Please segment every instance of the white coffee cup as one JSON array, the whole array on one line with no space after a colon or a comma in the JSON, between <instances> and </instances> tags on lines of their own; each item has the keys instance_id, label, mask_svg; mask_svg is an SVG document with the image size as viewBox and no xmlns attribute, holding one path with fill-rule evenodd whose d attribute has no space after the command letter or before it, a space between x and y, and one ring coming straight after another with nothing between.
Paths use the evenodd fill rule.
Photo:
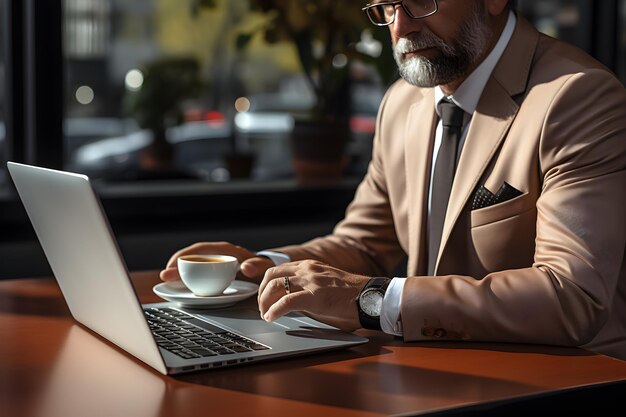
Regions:
<instances>
[{"instance_id":1,"label":"white coffee cup","mask_svg":"<svg viewBox=\"0 0 626 417\"><path fill-rule=\"evenodd\" d=\"M186 287L198 296L212 296L221 295L226 288L232 283L236 276L239 266L238 259L232 256L224 255L200 254L202 255L187 255L179 257L177 261L178 270L182 280Z\"/></svg>"}]
</instances>

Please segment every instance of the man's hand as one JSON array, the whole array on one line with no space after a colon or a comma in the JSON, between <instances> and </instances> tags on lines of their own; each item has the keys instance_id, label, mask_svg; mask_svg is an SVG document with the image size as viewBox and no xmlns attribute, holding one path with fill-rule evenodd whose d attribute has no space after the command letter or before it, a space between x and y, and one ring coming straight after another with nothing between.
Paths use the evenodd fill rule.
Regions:
<instances>
[{"instance_id":1,"label":"man's hand","mask_svg":"<svg viewBox=\"0 0 626 417\"><path fill-rule=\"evenodd\" d=\"M180 256L195 254L213 254L228 255L236 257L239 261L241 266L239 274L243 277L259 282L268 268L274 266L273 262L267 258L258 256L244 248L232 244L227 242L202 242L191 245L176 252L169 260L165 269L160 272L160 278L164 281L171 281L180 280L180 276L177 268L177 260Z\"/></svg>"},{"instance_id":2,"label":"man's hand","mask_svg":"<svg viewBox=\"0 0 626 417\"><path fill-rule=\"evenodd\" d=\"M356 301L361 290L368 281L369 277L349 273L319 262L309 260L288 263L268 269L260 285L258 298L261 315L266 321L272 321L292 311L298 311L303 312L317 320L347 331L352 331L361 327L359 319ZM290 294L286 294L285 277L289 279Z\"/></svg>"}]
</instances>

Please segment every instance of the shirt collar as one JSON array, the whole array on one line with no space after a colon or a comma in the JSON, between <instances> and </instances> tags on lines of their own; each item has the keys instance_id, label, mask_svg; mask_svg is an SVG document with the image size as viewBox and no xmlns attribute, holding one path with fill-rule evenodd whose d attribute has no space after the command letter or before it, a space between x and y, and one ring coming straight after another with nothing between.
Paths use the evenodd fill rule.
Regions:
<instances>
[{"instance_id":1,"label":"shirt collar","mask_svg":"<svg viewBox=\"0 0 626 417\"><path fill-rule=\"evenodd\" d=\"M454 93L448 98L467 113L472 115L476 109L480 98L488 80L501 57L512 36L516 23L516 15L510 10L506 25L498 41L490 53L476 69L468 76ZM439 115L437 103L446 96L439 86L435 86L435 109Z\"/></svg>"}]
</instances>

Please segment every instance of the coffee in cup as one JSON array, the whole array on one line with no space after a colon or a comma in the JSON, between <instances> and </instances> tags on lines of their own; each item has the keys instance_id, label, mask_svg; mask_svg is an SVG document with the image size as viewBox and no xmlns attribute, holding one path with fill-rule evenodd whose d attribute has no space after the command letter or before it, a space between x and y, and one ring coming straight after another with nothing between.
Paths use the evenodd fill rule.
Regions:
<instances>
[{"instance_id":1,"label":"coffee in cup","mask_svg":"<svg viewBox=\"0 0 626 417\"><path fill-rule=\"evenodd\" d=\"M187 255L179 257L177 261L178 270L182 280L186 287L198 296L212 296L221 295L226 288L230 285L235 278L239 267L239 263L236 257L225 255L201 254L199 255Z\"/></svg>"}]
</instances>

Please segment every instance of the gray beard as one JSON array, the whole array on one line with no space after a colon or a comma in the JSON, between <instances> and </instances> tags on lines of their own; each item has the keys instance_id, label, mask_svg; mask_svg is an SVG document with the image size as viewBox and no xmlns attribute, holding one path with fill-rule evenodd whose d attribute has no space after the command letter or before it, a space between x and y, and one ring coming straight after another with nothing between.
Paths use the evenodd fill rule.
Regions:
<instances>
[{"instance_id":1,"label":"gray beard","mask_svg":"<svg viewBox=\"0 0 626 417\"><path fill-rule=\"evenodd\" d=\"M444 41L425 28L422 32L407 38L400 38L394 47L394 56L399 69L400 76L410 84L420 87L431 87L447 84L457 79L465 74L469 67L475 63L483 52L487 44L491 31L483 17L483 6L476 6L471 17L463 23L456 38L452 41L452 46L447 45ZM404 54L426 48L435 48L440 51L441 55L434 58L429 58L417 56L404 59Z\"/></svg>"}]
</instances>

